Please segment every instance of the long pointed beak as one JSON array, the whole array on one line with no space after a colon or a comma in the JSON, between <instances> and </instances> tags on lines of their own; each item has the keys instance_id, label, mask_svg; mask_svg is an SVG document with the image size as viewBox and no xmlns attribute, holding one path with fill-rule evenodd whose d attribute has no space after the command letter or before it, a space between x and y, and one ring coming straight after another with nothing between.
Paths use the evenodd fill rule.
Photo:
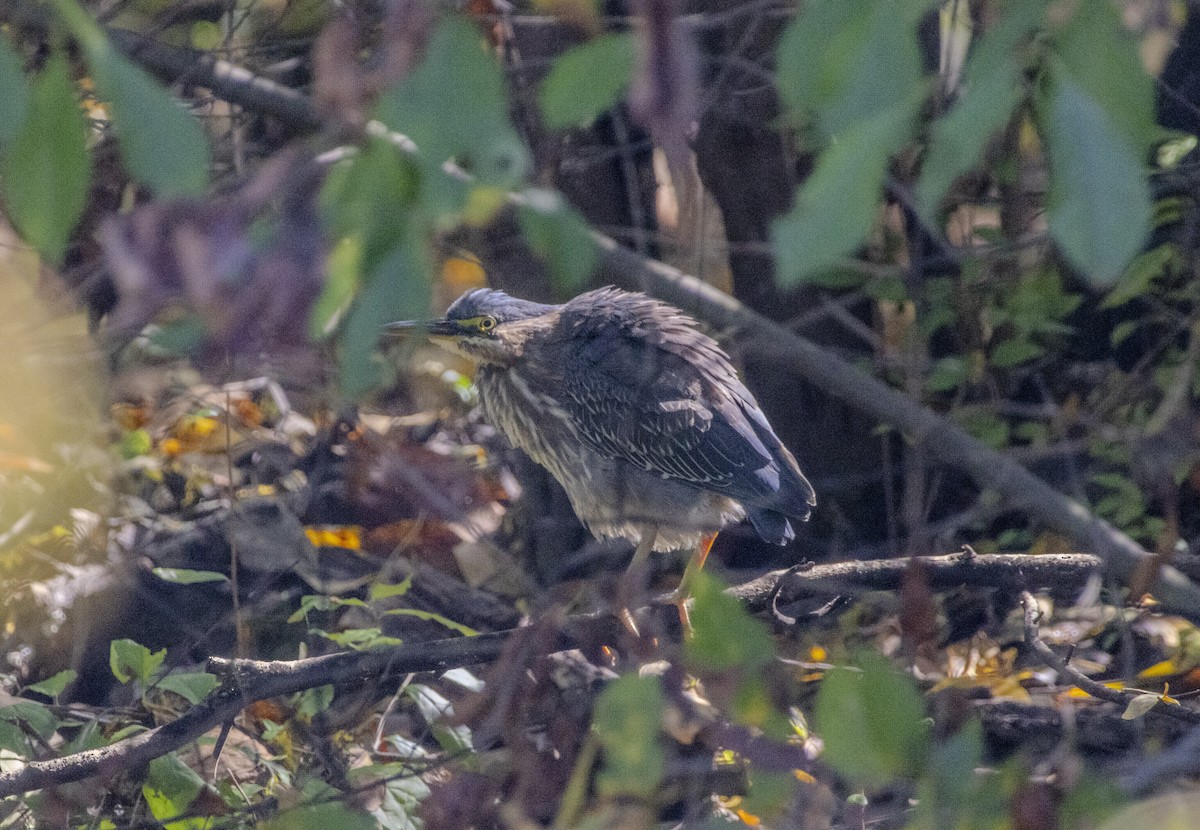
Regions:
<instances>
[{"instance_id":1,"label":"long pointed beak","mask_svg":"<svg viewBox=\"0 0 1200 830\"><path fill-rule=\"evenodd\" d=\"M410 332L417 332L435 336L451 336L461 333L459 325L451 320L443 318L425 321L400 321L387 324L383 328L386 335L396 337L403 336Z\"/></svg>"}]
</instances>

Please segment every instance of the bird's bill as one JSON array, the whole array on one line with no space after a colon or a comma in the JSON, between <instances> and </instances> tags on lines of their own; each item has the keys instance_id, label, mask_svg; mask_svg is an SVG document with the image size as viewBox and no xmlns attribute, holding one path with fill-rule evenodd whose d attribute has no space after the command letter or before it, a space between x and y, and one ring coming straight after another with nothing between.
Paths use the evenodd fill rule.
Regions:
<instances>
[{"instance_id":1,"label":"bird's bill","mask_svg":"<svg viewBox=\"0 0 1200 830\"><path fill-rule=\"evenodd\" d=\"M456 321L444 318L420 321L402 321L390 323L384 326L385 333L394 336L401 336L410 332L420 332L432 337L443 336L450 336L461 334L461 328Z\"/></svg>"}]
</instances>

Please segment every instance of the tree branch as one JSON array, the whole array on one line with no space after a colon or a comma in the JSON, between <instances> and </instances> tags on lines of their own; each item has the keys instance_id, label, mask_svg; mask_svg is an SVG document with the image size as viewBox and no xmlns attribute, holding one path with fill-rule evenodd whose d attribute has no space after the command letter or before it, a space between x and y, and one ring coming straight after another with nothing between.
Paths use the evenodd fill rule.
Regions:
<instances>
[{"instance_id":1,"label":"tree branch","mask_svg":"<svg viewBox=\"0 0 1200 830\"><path fill-rule=\"evenodd\" d=\"M30 762L15 772L0 775L0 798L81 780L96 775L110 775L140 766L198 739L209 730L229 720L251 702L330 684L342 686L369 680L383 682L412 672L441 671L456 667L487 663L497 658L512 630L466 638L458 638L358 652L348 652L301 660L268 662L211 658L210 669L226 678L221 688L173 722L101 748L79 752L58 758Z\"/></svg>"},{"instance_id":2,"label":"tree branch","mask_svg":"<svg viewBox=\"0 0 1200 830\"><path fill-rule=\"evenodd\" d=\"M258 113L275 117L292 130L299 132L315 130L323 125L311 98L302 93L255 74L235 64L218 59L203 51L168 45L124 29L107 28L106 33L115 46L144 67L170 83L185 82L208 88L219 98Z\"/></svg>"},{"instance_id":3,"label":"tree branch","mask_svg":"<svg viewBox=\"0 0 1200 830\"><path fill-rule=\"evenodd\" d=\"M1085 554L1021 555L996 554L983 555L965 551L961 553L918 558L933 591L943 591L969 585L1028 591L1047 587L1061 596L1069 596L1080 590L1088 577L1101 569L1103 562L1097 557ZM834 563L775 571L729 589L729 593L741 599L752 612L760 612L812 595L855 594L863 592L899 589L905 574L915 561L908 557L893 559Z\"/></svg>"}]
</instances>

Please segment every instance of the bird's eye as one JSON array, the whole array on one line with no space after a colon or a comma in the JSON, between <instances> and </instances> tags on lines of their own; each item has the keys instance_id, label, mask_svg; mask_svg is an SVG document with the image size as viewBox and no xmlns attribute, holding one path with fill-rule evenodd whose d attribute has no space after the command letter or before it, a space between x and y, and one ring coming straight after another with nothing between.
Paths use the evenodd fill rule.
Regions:
<instances>
[{"instance_id":1,"label":"bird's eye","mask_svg":"<svg viewBox=\"0 0 1200 830\"><path fill-rule=\"evenodd\" d=\"M491 332L496 326L497 322L494 317L488 316L484 316L479 320L478 327L481 332Z\"/></svg>"}]
</instances>

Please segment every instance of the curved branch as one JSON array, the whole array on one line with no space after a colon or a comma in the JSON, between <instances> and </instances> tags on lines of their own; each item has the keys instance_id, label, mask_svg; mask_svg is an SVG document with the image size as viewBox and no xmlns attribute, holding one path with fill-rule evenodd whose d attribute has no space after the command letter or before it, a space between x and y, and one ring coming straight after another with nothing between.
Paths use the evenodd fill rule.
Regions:
<instances>
[{"instance_id":1,"label":"curved branch","mask_svg":"<svg viewBox=\"0 0 1200 830\"><path fill-rule=\"evenodd\" d=\"M209 668L225 676L225 685L173 722L103 747L52 759L30 762L15 772L0 775L0 798L82 780L91 776L113 774L141 765L191 743L219 724L234 718L248 703L326 685L346 685L368 679L381 680L413 672L434 671L489 662L497 658L511 630L474 637L442 640L360 652L348 652L301 660L270 662L212 659Z\"/></svg>"}]
</instances>

